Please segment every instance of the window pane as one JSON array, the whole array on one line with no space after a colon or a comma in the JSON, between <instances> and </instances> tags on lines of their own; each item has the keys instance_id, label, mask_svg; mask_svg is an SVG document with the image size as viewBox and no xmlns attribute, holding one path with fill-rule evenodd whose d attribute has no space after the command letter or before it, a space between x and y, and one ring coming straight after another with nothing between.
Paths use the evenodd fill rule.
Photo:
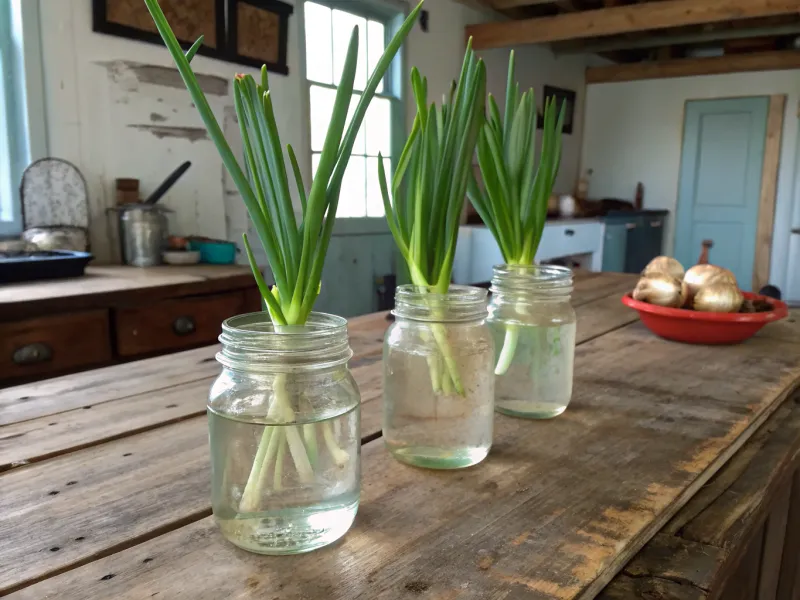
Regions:
<instances>
[{"instance_id":1,"label":"window pane","mask_svg":"<svg viewBox=\"0 0 800 600\"><path fill-rule=\"evenodd\" d=\"M373 157L366 158L367 208L367 217L381 217L385 214L382 195L381 195L378 171L378 159ZM392 175L391 162L389 158L384 158L384 166L387 182L387 186L391 187L391 179Z\"/></svg>"},{"instance_id":2,"label":"window pane","mask_svg":"<svg viewBox=\"0 0 800 600\"><path fill-rule=\"evenodd\" d=\"M366 87L367 75L366 52L367 23L365 19L344 11L334 9L332 12L334 84L338 85L344 65L351 35L354 26L359 26L359 48L357 68L354 83L354 89L362 90Z\"/></svg>"},{"instance_id":3,"label":"window pane","mask_svg":"<svg viewBox=\"0 0 800 600\"><path fill-rule=\"evenodd\" d=\"M365 129L366 117L357 134L353 148L352 153L357 154L365 154ZM348 126L354 114L360 98L360 94L353 94L351 100L348 112L347 122ZM369 113L369 109L368 107L367 113Z\"/></svg>"},{"instance_id":4,"label":"window pane","mask_svg":"<svg viewBox=\"0 0 800 600\"><path fill-rule=\"evenodd\" d=\"M316 178L316 173L320 162L321 154L322 153L312 153L312 180L315 176Z\"/></svg>"},{"instance_id":5,"label":"window pane","mask_svg":"<svg viewBox=\"0 0 800 600\"><path fill-rule=\"evenodd\" d=\"M368 40L367 44L368 72L368 76L371 76L379 61L385 48L385 37L384 25L376 21L369 20L368 25ZM378 84L377 91L379 93L383 92L384 86L383 80Z\"/></svg>"},{"instance_id":6,"label":"window pane","mask_svg":"<svg viewBox=\"0 0 800 600\"><path fill-rule=\"evenodd\" d=\"M337 214L338 217L364 217L366 214L366 197L365 178L366 158L359 156L351 156L349 163L342 181L339 204Z\"/></svg>"},{"instance_id":7,"label":"window pane","mask_svg":"<svg viewBox=\"0 0 800 600\"><path fill-rule=\"evenodd\" d=\"M331 9L321 5L306 1L305 6L306 67L307 79L332 85L333 64L332 59L332 42Z\"/></svg>"},{"instance_id":8,"label":"window pane","mask_svg":"<svg viewBox=\"0 0 800 600\"><path fill-rule=\"evenodd\" d=\"M333 109L335 99L336 91L331 89L312 85L310 88L310 113L311 147L312 151L322 151Z\"/></svg>"},{"instance_id":9,"label":"window pane","mask_svg":"<svg viewBox=\"0 0 800 600\"><path fill-rule=\"evenodd\" d=\"M366 137L366 154L376 156L380 153L385 157L391 154L391 101L383 98L374 98L368 108L365 119Z\"/></svg>"}]
</instances>

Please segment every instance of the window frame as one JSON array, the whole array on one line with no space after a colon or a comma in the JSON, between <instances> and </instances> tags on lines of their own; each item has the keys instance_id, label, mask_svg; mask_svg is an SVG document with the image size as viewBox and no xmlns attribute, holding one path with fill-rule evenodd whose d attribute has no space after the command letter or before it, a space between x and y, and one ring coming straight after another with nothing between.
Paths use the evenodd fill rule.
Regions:
<instances>
[{"instance_id":1,"label":"window frame","mask_svg":"<svg viewBox=\"0 0 800 600\"><path fill-rule=\"evenodd\" d=\"M302 0L302 8L301 75L303 83L303 94L302 94L307 162L309 176L312 172L312 158L315 153L312 149L311 140L311 121L310 88L314 86L335 90L338 86L310 80L307 75L306 35L305 26L305 3L309 1L333 9L339 9L366 19L378 21L384 25L384 47L388 44L397 32L409 13L409 9L406 3L395 0ZM384 87L383 92L375 93L374 97L390 100L390 146L391 152L390 161L392 172L396 169L398 160L404 146L407 135L406 112L406 83L403 79L403 67L406 62L406 44L404 43L388 69L383 79ZM370 216L366 215L351 217L337 216L337 222L342 223L356 219L385 220L385 215Z\"/></svg>"}]
</instances>

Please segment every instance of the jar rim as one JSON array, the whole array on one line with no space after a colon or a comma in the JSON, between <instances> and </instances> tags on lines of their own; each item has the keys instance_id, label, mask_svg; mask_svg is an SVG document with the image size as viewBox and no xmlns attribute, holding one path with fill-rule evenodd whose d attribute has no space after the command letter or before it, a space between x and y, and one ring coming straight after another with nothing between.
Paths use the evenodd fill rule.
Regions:
<instances>
[{"instance_id":1,"label":"jar rim","mask_svg":"<svg viewBox=\"0 0 800 600\"><path fill-rule=\"evenodd\" d=\"M572 290L573 276L573 271L569 268L557 265L526 265L502 264L493 266L493 275L491 283L491 294L513 296L522 295L546 298L568 297Z\"/></svg>"},{"instance_id":2,"label":"jar rim","mask_svg":"<svg viewBox=\"0 0 800 600\"><path fill-rule=\"evenodd\" d=\"M558 265L520 264L499 264L493 266L493 274L495 277L502 276L517 276L532 277L537 280L542 282L551 281L555 282L568 278L572 278L574 274L571 268Z\"/></svg>"},{"instance_id":3,"label":"jar rim","mask_svg":"<svg viewBox=\"0 0 800 600\"><path fill-rule=\"evenodd\" d=\"M328 333L346 331L347 325L347 319L331 314L319 312L311 312L305 323L300 325L288 325L276 327L266 311L239 314L222 321L223 336L227 334L240 337L244 339L257 336L260 340L265 333L272 336L298 338L302 336L312 337Z\"/></svg>"},{"instance_id":4,"label":"jar rim","mask_svg":"<svg viewBox=\"0 0 800 600\"><path fill-rule=\"evenodd\" d=\"M472 286L458 285L450 285L448 291L444 293L431 291L431 287L420 286L411 284L404 284L397 287L395 294L395 308L391 313L398 317L421 321L461 322L475 320L484 318L487 313L486 301L488 293L486 289Z\"/></svg>"}]
</instances>

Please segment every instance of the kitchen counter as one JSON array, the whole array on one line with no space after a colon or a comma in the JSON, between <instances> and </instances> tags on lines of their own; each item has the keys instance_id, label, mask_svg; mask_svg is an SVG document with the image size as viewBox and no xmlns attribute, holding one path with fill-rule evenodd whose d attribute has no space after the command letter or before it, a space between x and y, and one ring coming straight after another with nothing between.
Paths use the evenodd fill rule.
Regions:
<instances>
[{"instance_id":1,"label":"kitchen counter","mask_svg":"<svg viewBox=\"0 0 800 600\"><path fill-rule=\"evenodd\" d=\"M240 266L195 265L142 268L123 266L87 267L84 277L0 285L0 385L17 380L31 380L210 343L217 337L221 320L237 313L260 310L260 298L249 268Z\"/></svg>"}]
</instances>

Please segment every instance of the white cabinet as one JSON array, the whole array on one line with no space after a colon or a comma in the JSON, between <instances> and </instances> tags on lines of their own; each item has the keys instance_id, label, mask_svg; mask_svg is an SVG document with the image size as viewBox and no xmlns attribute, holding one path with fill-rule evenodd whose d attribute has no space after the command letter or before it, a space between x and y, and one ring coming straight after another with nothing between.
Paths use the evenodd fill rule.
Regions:
<instances>
[{"instance_id":1,"label":"white cabinet","mask_svg":"<svg viewBox=\"0 0 800 600\"><path fill-rule=\"evenodd\" d=\"M589 255L588 267L595 272L601 270L604 229L603 220L576 220L548 222L545 227L536 258L538 262L571 256L582 255ZM453 271L454 283L467 284L487 282L491 280L493 266L504 262L499 247L487 227L467 225L460 228L457 248Z\"/></svg>"}]
</instances>

